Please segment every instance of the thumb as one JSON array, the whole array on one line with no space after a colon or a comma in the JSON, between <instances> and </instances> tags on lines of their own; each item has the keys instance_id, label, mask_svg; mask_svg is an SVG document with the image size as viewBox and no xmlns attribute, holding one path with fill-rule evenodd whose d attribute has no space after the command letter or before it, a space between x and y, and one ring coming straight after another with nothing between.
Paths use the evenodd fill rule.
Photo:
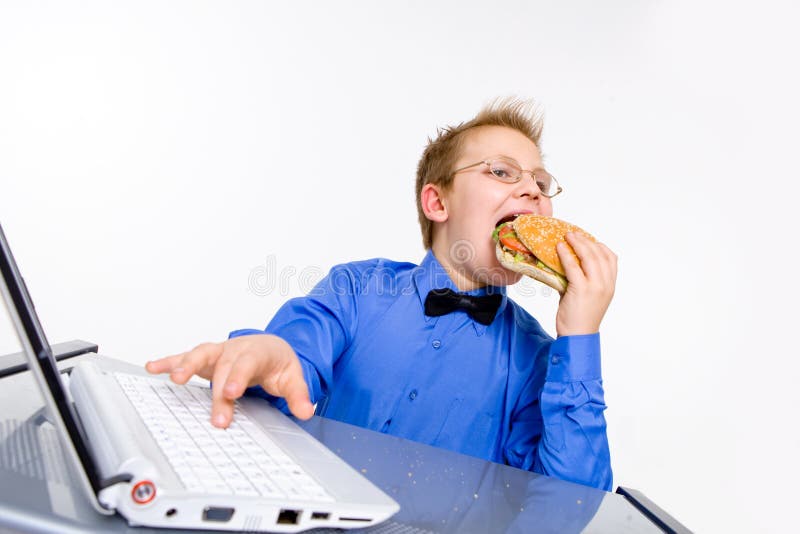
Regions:
<instances>
[{"instance_id":1,"label":"thumb","mask_svg":"<svg viewBox=\"0 0 800 534\"><path fill-rule=\"evenodd\" d=\"M295 356L292 361L286 366L280 374L273 375L272 380L268 379L266 383L261 385L266 391L274 395L285 399L292 414L301 419L309 419L313 414L314 408L310 400L309 390L304 377L302 367Z\"/></svg>"},{"instance_id":2,"label":"thumb","mask_svg":"<svg viewBox=\"0 0 800 534\"><path fill-rule=\"evenodd\" d=\"M291 380L286 386L286 389L283 395L292 414L301 419L308 419L314 414L314 407L310 401L308 389L301 372L299 378Z\"/></svg>"}]
</instances>

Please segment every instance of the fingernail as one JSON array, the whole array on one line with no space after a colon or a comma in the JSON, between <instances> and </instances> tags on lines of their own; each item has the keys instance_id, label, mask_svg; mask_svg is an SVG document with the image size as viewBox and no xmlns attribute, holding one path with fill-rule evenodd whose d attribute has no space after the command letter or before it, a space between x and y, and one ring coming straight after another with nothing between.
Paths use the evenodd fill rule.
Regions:
<instances>
[{"instance_id":1,"label":"fingernail","mask_svg":"<svg viewBox=\"0 0 800 534\"><path fill-rule=\"evenodd\" d=\"M231 394L235 394L238 390L238 384L234 382L230 382L226 384L224 389L226 393Z\"/></svg>"},{"instance_id":2,"label":"fingernail","mask_svg":"<svg viewBox=\"0 0 800 534\"><path fill-rule=\"evenodd\" d=\"M172 373L180 373L184 372L184 368L180 367L173 369Z\"/></svg>"},{"instance_id":3,"label":"fingernail","mask_svg":"<svg viewBox=\"0 0 800 534\"><path fill-rule=\"evenodd\" d=\"M215 414L213 421L216 426L222 426L225 424L226 420L225 416L222 414L217 414L216 416Z\"/></svg>"}]
</instances>

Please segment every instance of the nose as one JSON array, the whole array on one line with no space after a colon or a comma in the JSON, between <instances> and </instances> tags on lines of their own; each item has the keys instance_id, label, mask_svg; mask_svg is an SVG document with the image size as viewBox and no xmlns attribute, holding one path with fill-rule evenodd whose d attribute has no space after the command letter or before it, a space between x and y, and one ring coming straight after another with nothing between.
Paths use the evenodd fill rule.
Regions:
<instances>
[{"instance_id":1,"label":"nose","mask_svg":"<svg viewBox=\"0 0 800 534\"><path fill-rule=\"evenodd\" d=\"M520 198L527 197L537 201L543 198L542 193L535 180L532 172L528 171L523 171L521 180L515 184L515 196Z\"/></svg>"}]
</instances>

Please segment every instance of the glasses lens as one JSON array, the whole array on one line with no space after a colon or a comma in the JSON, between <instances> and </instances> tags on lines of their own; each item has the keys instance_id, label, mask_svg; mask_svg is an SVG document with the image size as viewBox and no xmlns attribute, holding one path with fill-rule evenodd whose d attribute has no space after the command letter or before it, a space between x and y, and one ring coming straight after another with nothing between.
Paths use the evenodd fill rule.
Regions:
<instances>
[{"instance_id":1,"label":"glasses lens","mask_svg":"<svg viewBox=\"0 0 800 534\"><path fill-rule=\"evenodd\" d=\"M508 160L494 160L490 162L490 169L493 176L498 180L511 183L518 181L522 169Z\"/></svg>"},{"instance_id":2,"label":"glasses lens","mask_svg":"<svg viewBox=\"0 0 800 534\"><path fill-rule=\"evenodd\" d=\"M552 195L556 188L553 184L554 184L554 177L545 171L541 170L534 173L534 179L537 185L544 195Z\"/></svg>"}]
</instances>

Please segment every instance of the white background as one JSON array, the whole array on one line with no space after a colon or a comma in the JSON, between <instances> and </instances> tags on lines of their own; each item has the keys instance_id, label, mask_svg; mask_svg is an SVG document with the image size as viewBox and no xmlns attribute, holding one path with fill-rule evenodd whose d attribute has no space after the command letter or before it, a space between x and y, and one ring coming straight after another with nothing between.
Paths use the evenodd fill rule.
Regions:
<instances>
[{"instance_id":1,"label":"white background","mask_svg":"<svg viewBox=\"0 0 800 534\"><path fill-rule=\"evenodd\" d=\"M548 165L567 188L555 205L556 215L587 228L620 255L619 289L602 328L608 424L616 484L636 487L697 532L783 532L795 523L800 444L797 410L798 341L796 260L798 152L797 8L790 3L628 2L410 2L405 5L370 2L158 2L110 3L3 2L0 6L0 216L52 343L81 337L98 343L104 353L137 363L225 336L232 328L263 327L283 300L306 291L334 263L379 256L418 262L423 256L412 193L417 158L436 127L467 120L493 97L514 94L538 99L546 113L543 149ZM558 299L530 281L512 292L551 332ZM0 333L0 353L17 349L8 328Z\"/></svg>"}]
</instances>

